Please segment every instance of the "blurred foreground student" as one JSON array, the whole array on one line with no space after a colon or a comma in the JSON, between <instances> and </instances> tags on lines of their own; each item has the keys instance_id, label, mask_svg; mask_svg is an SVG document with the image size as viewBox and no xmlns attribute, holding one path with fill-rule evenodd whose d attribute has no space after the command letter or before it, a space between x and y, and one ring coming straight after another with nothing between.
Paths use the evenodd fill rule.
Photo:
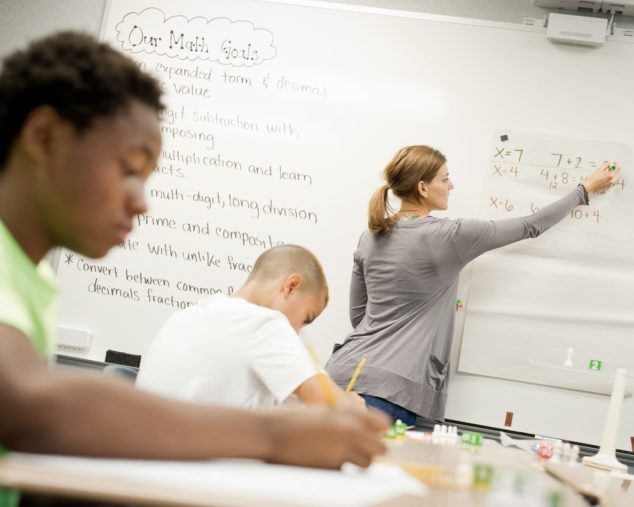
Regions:
<instances>
[{"instance_id":1,"label":"blurred foreground student","mask_svg":"<svg viewBox=\"0 0 634 507\"><path fill-rule=\"evenodd\" d=\"M155 166L162 145L158 115L162 109L159 85L133 62L92 37L64 32L38 41L7 59L0 74L0 408L0 445L6 449L34 452L99 456L188 459L219 457L247 457L282 463L338 468L345 460L366 466L374 455L385 450L379 436L386 426L385 419L374 413L347 408L318 408L260 413L182 403L141 392L121 382L53 371L46 367L55 328L57 292L51 269L42 258L54 246L64 246L89 257L102 257L131 231L134 216L146 212L143 185ZM17 501L16 493L0 492L0 505L9 505Z\"/></svg>"},{"instance_id":2,"label":"blurred foreground student","mask_svg":"<svg viewBox=\"0 0 634 507\"><path fill-rule=\"evenodd\" d=\"M323 372L319 372L298 335L302 327L312 322L324 309L328 301L328 287L322 267L314 255L302 246L284 245L269 249L258 257L246 282L232 297L218 294L203 299L197 304L171 316L143 357L136 386L163 395L205 403L250 408L271 408L282 403L293 393L304 403L328 404L337 401L357 401L362 407L365 403L357 394L347 395Z\"/></svg>"}]
</instances>

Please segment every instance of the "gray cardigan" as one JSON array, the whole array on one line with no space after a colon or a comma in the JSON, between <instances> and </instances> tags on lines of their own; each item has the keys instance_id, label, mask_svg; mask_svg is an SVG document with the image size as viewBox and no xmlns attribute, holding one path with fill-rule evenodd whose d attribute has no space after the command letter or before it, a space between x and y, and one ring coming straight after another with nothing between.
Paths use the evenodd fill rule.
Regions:
<instances>
[{"instance_id":1,"label":"gray cardigan","mask_svg":"<svg viewBox=\"0 0 634 507\"><path fill-rule=\"evenodd\" d=\"M584 189L580 185L569 194L530 216L494 221L467 219L439 219L431 217L401 220L388 233L376 234L367 231L362 234L354 258L350 298L350 319L354 329L327 362L326 369L336 383L342 387L346 386L362 356L366 355L366 363L354 387L355 392L381 397L424 417L438 420L444 418L448 383L449 362L454 330L455 308L459 273L466 264L485 252L528 238L536 237L560 221L574 208L587 202Z\"/></svg>"}]
</instances>

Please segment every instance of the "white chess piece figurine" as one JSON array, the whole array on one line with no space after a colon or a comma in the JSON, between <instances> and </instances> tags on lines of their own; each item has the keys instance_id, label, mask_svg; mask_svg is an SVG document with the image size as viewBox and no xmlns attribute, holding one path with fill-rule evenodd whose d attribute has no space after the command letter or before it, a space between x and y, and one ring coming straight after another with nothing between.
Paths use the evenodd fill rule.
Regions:
<instances>
[{"instance_id":1,"label":"white chess piece figurine","mask_svg":"<svg viewBox=\"0 0 634 507\"><path fill-rule=\"evenodd\" d=\"M621 463L616 459L615 452L615 448L622 405L625 392L626 378L626 370L618 368L616 371L614 382L609 404L599 452L593 456L586 456L581 460L584 465L607 470L614 470L623 472L627 472L627 466Z\"/></svg>"},{"instance_id":2,"label":"white chess piece figurine","mask_svg":"<svg viewBox=\"0 0 634 507\"><path fill-rule=\"evenodd\" d=\"M435 423L434 428L432 435L432 441L433 443L437 443L440 439L440 425Z\"/></svg>"},{"instance_id":3,"label":"white chess piece figurine","mask_svg":"<svg viewBox=\"0 0 634 507\"><path fill-rule=\"evenodd\" d=\"M573 348L568 348L565 360L563 364L564 367L573 367L573 363L572 360L574 352Z\"/></svg>"},{"instance_id":4,"label":"white chess piece figurine","mask_svg":"<svg viewBox=\"0 0 634 507\"><path fill-rule=\"evenodd\" d=\"M440 435L440 442L441 444L445 444L447 443L448 429L447 425L443 424L442 426L441 424Z\"/></svg>"},{"instance_id":5,"label":"white chess piece figurine","mask_svg":"<svg viewBox=\"0 0 634 507\"><path fill-rule=\"evenodd\" d=\"M449 425L447 430L447 434L446 438L447 444L452 445L454 444L456 440L457 434L455 431L456 427L451 425Z\"/></svg>"}]
</instances>

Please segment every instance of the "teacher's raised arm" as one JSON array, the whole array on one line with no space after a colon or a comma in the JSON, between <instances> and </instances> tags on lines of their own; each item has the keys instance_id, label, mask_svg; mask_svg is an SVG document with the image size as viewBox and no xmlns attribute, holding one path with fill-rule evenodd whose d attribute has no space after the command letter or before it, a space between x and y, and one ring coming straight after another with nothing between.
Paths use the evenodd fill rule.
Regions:
<instances>
[{"instance_id":1,"label":"teacher's raised arm","mask_svg":"<svg viewBox=\"0 0 634 507\"><path fill-rule=\"evenodd\" d=\"M351 293L350 312L354 329L329 359L326 368L338 385L345 386L362 356L367 358L363 373L355 383L355 390L365 398L367 403L408 424L414 424L417 415L434 420L443 419L447 395L449 364L453 335L458 278L461 270L467 263L485 252L523 239L536 237L559 222L575 207L588 204L590 195L608 190L616 181L620 169L617 164L605 162L582 184L566 195L533 215L497 221L437 218L431 215L434 211L448 209L450 192L454 188L445 156L434 148L419 145L401 148L384 170L384 184L371 196L368 215L368 230L362 234L355 254ZM389 201L390 193L401 201L399 209L392 209Z\"/></svg>"}]
</instances>

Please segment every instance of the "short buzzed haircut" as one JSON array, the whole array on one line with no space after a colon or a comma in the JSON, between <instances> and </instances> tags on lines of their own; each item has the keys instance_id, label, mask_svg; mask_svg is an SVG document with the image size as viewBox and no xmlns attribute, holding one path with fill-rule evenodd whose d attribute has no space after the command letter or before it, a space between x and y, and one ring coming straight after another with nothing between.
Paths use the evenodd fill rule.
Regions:
<instances>
[{"instance_id":1,"label":"short buzzed haircut","mask_svg":"<svg viewBox=\"0 0 634 507\"><path fill-rule=\"evenodd\" d=\"M329 296L327 281L321 264L313 253L305 247L294 245L281 245L269 249L258 257L248 278L247 282L257 279L268 280L286 276L296 273L302 275L302 287L306 290L325 296L325 303L328 304Z\"/></svg>"}]
</instances>

